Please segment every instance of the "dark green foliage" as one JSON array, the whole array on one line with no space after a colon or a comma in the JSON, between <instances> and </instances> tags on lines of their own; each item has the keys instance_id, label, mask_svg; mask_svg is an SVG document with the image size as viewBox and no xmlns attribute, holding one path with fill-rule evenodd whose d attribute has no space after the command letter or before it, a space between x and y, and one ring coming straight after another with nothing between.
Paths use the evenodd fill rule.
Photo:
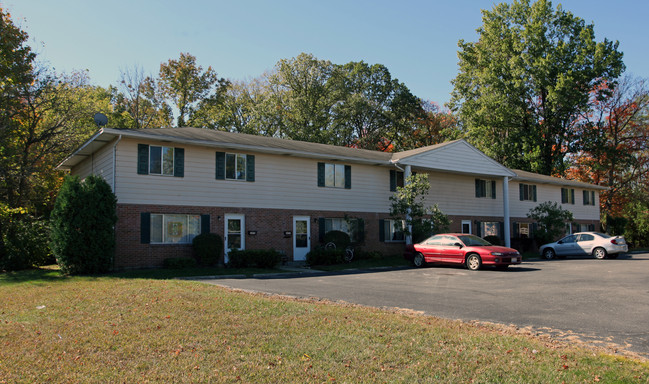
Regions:
<instances>
[{"instance_id":1,"label":"dark green foliage","mask_svg":"<svg viewBox=\"0 0 649 384\"><path fill-rule=\"evenodd\" d=\"M497 245L499 246L503 244L498 236L489 235L491 236L487 236L483 239L489 242L493 245Z\"/></svg>"},{"instance_id":2,"label":"dark green foliage","mask_svg":"<svg viewBox=\"0 0 649 384\"><path fill-rule=\"evenodd\" d=\"M222 239L218 234L210 233L204 233L196 236L192 242L196 258L199 263L203 265L214 265L218 263L222 260L221 258L224 244Z\"/></svg>"},{"instance_id":3,"label":"dark green foliage","mask_svg":"<svg viewBox=\"0 0 649 384\"><path fill-rule=\"evenodd\" d=\"M535 220L538 224L538 229L533 233L538 245L545 244L556 240L564 233L565 227L565 223L573 221L573 216L571 212L560 207L558 203L549 201L540 204L531 210L526 216Z\"/></svg>"},{"instance_id":4,"label":"dark green foliage","mask_svg":"<svg viewBox=\"0 0 649 384\"><path fill-rule=\"evenodd\" d=\"M412 235L413 242L417 243L429 237L434 234L446 232L450 225L450 218L440 210L437 204L431 206L427 206L425 201L430 189L430 183L426 174L413 174L407 177L404 187L397 187L397 191L389 198L391 202L390 210L390 214L392 218L399 221L404 220L407 227L402 231L407 235ZM412 232L409 232L408 226L412 227Z\"/></svg>"},{"instance_id":5,"label":"dark green foliage","mask_svg":"<svg viewBox=\"0 0 649 384\"><path fill-rule=\"evenodd\" d=\"M267 250L231 250L228 254L229 258L228 267L233 268L242 268L255 267L268 269L273 268L280 263L282 254L274 249L269 249Z\"/></svg>"},{"instance_id":6,"label":"dark green foliage","mask_svg":"<svg viewBox=\"0 0 649 384\"><path fill-rule=\"evenodd\" d=\"M341 249L343 250L351 244L350 236L346 233L341 231L334 230L326 233L324 237L324 244L332 242L336 245L336 249Z\"/></svg>"},{"instance_id":7,"label":"dark green foliage","mask_svg":"<svg viewBox=\"0 0 649 384\"><path fill-rule=\"evenodd\" d=\"M184 257L180 257L176 258L167 258L163 260L163 267L169 269L180 269L194 267L197 265L196 259Z\"/></svg>"},{"instance_id":8,"label":"dark green foliage","mask_svg":"<svg viewBox=\"0 0 649 384\"><path fill-rule=\"evenodd\" d=\"M320 265L330 265L339 264L344 262L344 258L345 252L344 248L326 249L322 247L318 247L310 251L306 256L306 263L311 266Z\"/></svg>"},{"instance_id":9,"label":"dark green foliage","mask_svg":"<svg viewBox=\"0 0 649 384\"><path fill-rule=\"evenodd\" d=\"M20 270L43 265L52 262L52 256L48 241L49 233L49 228L46 222L28 215L23 215L17 218L15 214L12 220L8 220L4 223L3 240L4 247L3 252L0 252L0 270Z\"/></svg>"},{"instance_id":10,"label":"dark green foliage","mask_svg":"<svg viewBox=\"0 0 649 384\"><path fill-rule=\"evenodd\" d=\"M111 189L104 179L98 176L91 175L83 182L76 176L66 178L57 198L51 217L51 246L57 261L64 273L73 274L90 274L107 272L111 268L114 255L115 243L114 226L117 220L116 211L116 198Z\"/></svg>"}]
</instances>

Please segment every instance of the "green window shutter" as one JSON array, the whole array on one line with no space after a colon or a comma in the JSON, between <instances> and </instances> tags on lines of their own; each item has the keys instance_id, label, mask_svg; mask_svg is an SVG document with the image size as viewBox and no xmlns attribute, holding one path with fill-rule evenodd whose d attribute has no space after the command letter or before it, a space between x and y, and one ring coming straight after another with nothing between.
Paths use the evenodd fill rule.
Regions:
<instances>
[{"instance_id":1,"label":"green window shutter","mask_svg":"<svg viewBox=\"0 0 649 384\"><path fill-rule=\"evenodd\" d=\"M319 162L317 164L317 183L318 187L324 187L325 185L325 163Z\"/></svg>"},{"instance_id":2,"label":"green window shutter","mask_svg":"<svg viewBox=\"0 0 649 384\"><path fill-rule=\"evenodd\" d=\"M504 240L504 222L499 222L499 238L502 240Z\"/></svg>"},{"instance_id":3,"label":"green window shutter","mask_svg":"<svg viewBox=\"0 0 649 384\"><path fill-rule=\"evenodd\" d=\"M141 243L144 244L149 244L150 242L151 219L151 214L147 212L143 212L140 214L141 224L140 228L141 236Z\"/></svg>"},{"instance_id":4,"label":"green window shutter","mask_svg":"<svg viewBox=\"0 0 649 384\"><path fill-rule=\"evenodd\" d=\"M201 216L201 234L206 234L210 233L211 228L210 227L210 215L208 214L204 214L202 215Z\"/></svg>"},{"instance_id":5,"label":"green window shutter","mask_svg":"<svg viewBox=\"0 0 649 384\"><path fill-rule=\"evenodd\" d=\"M491 197L492 199L496 199L496 183L495 181L491 181Z\"/></svg>"},{"instance_id":6,"label":"green window shutter","mask_svg":"<svg viewBox=\"0 0 649 384\"><path fill-rule=\"evenodd\" d=\"M390 180L389 178L390 186L390 191L395 192L397 187L397 174L395 170L390 170Z\"/></svg>"},{"instance_id":7,"label":"green window shutter","mask_svg":"<svg viewBox=\"0 0 649 384\"><path fill-rule=\"evenodd\" d=\"M358 239L357 239L359 243L364 243L365 238L365 234L364 219L360 218L357 219L358 233Z\"/></svg>"},{"instance_id":8,"label":"green window shutter","mask_svg":"<svg viewBox=\"0 0 649 384\"><path fill-rule=\"evenodd\" d=\"M480 198L478 197L482 197L481 188L481 184L479 179L475 179L475 197Z\"/></svg>"},{"instance_id":9,"label":"green window shutter","mask_svg":"<svg viewBox=\"0 0 649 384\"><path fill-rule=\"evenodd\" d=\"M588 197L589 197L588 195L588 191L583 191L583 205L588 205L589 202Z\"/></svg>"},{"instance_id":10,"label":"green window shutter","mask_svg":"<svg viewBox=\"0 0 649 384\"><path fill-rule=\"evenodd\" d=\"M529 235L530 238L534 238L535 236L535 234L538 228L538 222L537 224L536 222L532 224L532 229L530 234Z\"/></svg>"},{"instance_id":11,"label":"green window shutter","mask_svg":"<svg viewBox=\"0 0 649 384\"><path fill-rule=\"evenodd\" d=\"M318 217L319 235L319 240L322 244L324 242L325 232L325 218L321 218L323 217L319 218Z\"/></svg>"},{"instance_id":12,"label":"green window shutter","mask_svg":"<svg viewBox=\"0 0 649 384\"><path fill-rule=\"evenodd\" d=\"M532 188L533 201L536 202L537 200L537 189L536 185L533 185Z\"/></svg>"},{"instance_id":13,"label":"green window shutter","mask_svg":"<svg viewBox=\"0 0 649 384\"><path fill-rule=\"evenodd\" d=\"M255 180L255 156L253 155L246 155L246 181L250 182L254 182Z\"/></svg>"},{"instance_id":14,"label":"green window shutter","mask_svg":"<svg viewBox=\"0 0 649 384\"><path fill-rule=\"evenodd\" d=\"M570 189L570 203L573 204L574 204L575 200L575 191L574 189Z\"/></svg>"},{"instance_id":15,"label":"green window shutter","mask_svg":"<svg viewBox=\"0 0 649 384\"><path fill-rule=\"evenodd\" d=\"M523 201L524 199L524 186L523 184L519 184L519 197L520 201Z\"/></svg>"},{"instance_id":16,"label":"green window shutter","mask_svg":"<svg viewBox=\"0 0 649 384\"><path fill-rule=\"evenodd\" d=\"M476 229L476 233L478 237L482 237L482 231L481 222L477 222L475 223Z\"/></svg>"},{"instance_id":17,"label":"green window shutter","mask_svg":"<svg viewBox=\"0 0 649 384\"><path fill-rule=\"evenodd\" d=\"M379 219L379 241L381 242L385 242L385 220L383 219Z\"/></svg>"},{"instance_id":18,"label":"green window shutter","mask_svg":"<svg viewBox=\"0 0 649 384\"><path fill-rule=\"evenodd\" d=\"M347 189L351 189L351 166L349 165L345 165L344 170L345 168L345 183L344 188Z\"/></svg>"},{"instance_id":19,"label":"green window shutter","mask_svg":"<svg viewBox=\"0 0 649 384\"><path fill-rule=\"evenodd\" d=\"M149 174L149 146L145 144L138 144L137 171L138 174Z\"/></svg>"},{"instance_id":20,"label":"green window shutter","mask_svg":"<svg viewBox=\"0 0 649 384\"><path fill-rule=\"evenodd\" d=\"M517 221L512 223L513 231L512 238L520 238L520 227Z\"/></svg>"},{"instance_id":21,"label":"green window shutter","mask_svg":"<svg viewBox=\"0 0 649 384\"><path fill-rule=\"evenodd\" d=\"M184 177L184 148L174 148L174 177Z\"/></svg>"},{"instance_id":22,"label":"green window shutter","mask_svg":"<svg viewBox=\"0 0 649 384\"><path fill-rule=\"evenodd\" d=\"M215 178L220 180L224 180L225 178L225 153L223 152L216 152L215 174Z\"/></svg>"}]
</instances>

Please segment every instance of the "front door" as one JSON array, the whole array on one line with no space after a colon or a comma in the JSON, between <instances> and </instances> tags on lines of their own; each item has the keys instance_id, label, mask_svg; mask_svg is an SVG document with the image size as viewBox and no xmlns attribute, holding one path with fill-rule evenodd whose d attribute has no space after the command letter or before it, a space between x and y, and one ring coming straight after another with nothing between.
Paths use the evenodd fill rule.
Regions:
<instances>
[{"instance_id":1,"label":"front door","mask_svg":"<svg viewBox=\"0 0 649 384\"><path fill-rule=\"evenodd\" d=\"M293 261L302 261L306 260L306 255L310 250L310 217L306 216L294 216L293 221Z\"/></svg>"},{"instance_id":2,"label":"front door","mask_svg":"<svg viewBox=\"0 0 649 384\"><path fill-rule=\"evenodd\" d=\"M225 264L229 261L228 255L231 249L245 249L245 220L244 215L238 214L225 214L224 243L225 250L224 255Z\"/></svg>"}]
</instances>

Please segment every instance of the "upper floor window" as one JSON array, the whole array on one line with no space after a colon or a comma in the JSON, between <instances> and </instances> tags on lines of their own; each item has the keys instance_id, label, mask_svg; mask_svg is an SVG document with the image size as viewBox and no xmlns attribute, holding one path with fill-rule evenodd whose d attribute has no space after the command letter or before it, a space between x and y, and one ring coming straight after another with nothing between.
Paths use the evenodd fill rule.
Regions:
<instances>
[{"instance_id":1,"label":"upper floor window","mask_svg":"<svg viewBox=\"0 0 649 384\"><path fill-rule=\"evenodd\" d=\"M595 204L595 192L593 191L583 191L583 204L586 205L590 205L594 206Z\"/></svg>"},{"instance_id":2,"label":"upper floor window","mask_svg":"<svg viewBox=\"0 0 649 384\"><path fill-rule=\"evenodd\" d=\"M239 180L252 182L255 181L255 156L248 154L216 152L216 173L215 178L221 180Z\"/></svg>"},{"instance_id":3,"label":"upper floor window","mask_svg":"<svg viewBox=\"0 0 649 384\"><path fill-rule=\"evenodd\" d=\"M404 172L400 171L392 170L390 170L390 191L394 192L398 189L396 188L399 187L403 188L404 186Z\"/></svg>"},{"instance_id":4,"label":"upper floor window","mask_svg":"<svg viewBox=\"0 0 649 384\"><path fill-rule=\"evenodd\" d=\"M226 153L225 164L226 169L226 173L225 178L232 180L246 180L246 155L244 154Z\"/></svg>"},{"instance_id":5,"label":"upper floor window","mask_svg":"<svg viewBox=\"0 0 649 384\"><path fill-rule=\"evenodd\" d=\"M564 204L574 204L575 198L574 189L565 188L561 188L561 202Z\"/></svg>"},{"instance_id":6,"label":"upper floor window","mask_svg":"<svg viewBox=\"0 0 649 384\"><path fill-rule=\"evenodd\" d=\"M479 198L489 198L496 199L496 182L492 180L475 179L475 196Z\"/></svg>"},{"instance_id":7,"label":"upper floor window","mask_svg":"<svg viewBox=\"0 0 649 384\"><path fill-rule=\"evenodd\" d=\"M317 171L318 171L317 179L319 187L329 187L351 189L351 166L342 164L324 163L318 163Z\"/></svg>"},{"instance_id":8,"label":"upper floor window","mask_svg":"<svg viewBox=\"0 0 649 384\"><path fill-rule=\"evenodd\" d=\"M522 184L523 183L519 184L519 189L520 201L537 201L536 185Z\"/></svg>"},{"instance_id":9,"label":"upper floor window","mask_svg":"<svg viewBox=\"0 0 649 384\"><path fill-rule=\"evenodd\" d=\"M137 174L143 174L184 177L184 149L175 147L138 144Z\"/></svg>"}]
</instances>

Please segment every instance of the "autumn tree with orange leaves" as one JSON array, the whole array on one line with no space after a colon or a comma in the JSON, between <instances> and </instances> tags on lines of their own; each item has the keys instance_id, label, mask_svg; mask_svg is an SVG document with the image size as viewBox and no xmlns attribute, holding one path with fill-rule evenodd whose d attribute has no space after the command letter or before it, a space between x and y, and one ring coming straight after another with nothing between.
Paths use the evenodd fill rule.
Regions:
<instances>
[{"instance_id":1,"label":"autumn tree with orange leaves","mask_svg":"<svg viewBox=\"0 0 649 384\"><path fill-rule=\"evenodd\" d=\"M568 177L610 188L599 195L604 224L628 215L627 208L639 199L647 200L646 192L649 185L649 85L645 80L623 77L607 98L593 97L594 108L579 127L578 151L571 157L573 165L568 172ZM597 90L593 95L600 94Z\"/></svg>"}]
</instances>

